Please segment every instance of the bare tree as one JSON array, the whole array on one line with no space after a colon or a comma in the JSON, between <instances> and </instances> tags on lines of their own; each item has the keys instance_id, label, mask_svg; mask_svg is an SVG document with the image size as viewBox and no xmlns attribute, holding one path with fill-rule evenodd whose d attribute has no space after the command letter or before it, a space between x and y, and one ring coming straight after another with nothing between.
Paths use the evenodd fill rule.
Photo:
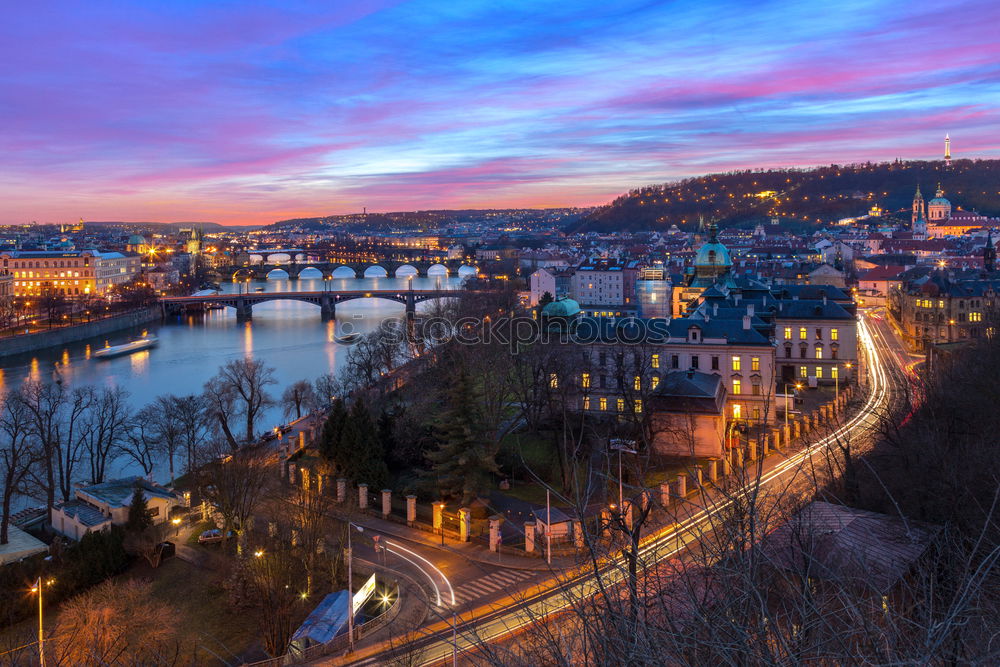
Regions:
<instances>
[{"instance_id":1,"label":"bare tree","mask_svg":"<svg viewBox=\"0 0 1000 667\"><path fill-rule=\"evenodd\" d=\"M155 407L150 405L135 413L132 425L127 431L124 441L119 446L121 454L141 467L144 475L148 475L152 472L160 453L160 445L151 413L155 411Z\"/></svg>"},{"instance_id":2,"label":"bare tree","mask_svg":"<svg viewBox=\"0 0 1000 667\"><path fill-rule=\"evenodd\" d=\"M246 358L231 361L222 366L217 374L206 386L214 394L226 395L245 422L245 442L252 442L254 438L255 428L263 409L274 402L267 392L267 387L276 384L273 374L273 370L262 362ZM228 432L228 423L224 423L224 428L227 432L227 437L232 437Z\"/></svg>"},{"instance_id":3,"label":"bare tree","mask_svg":"<svg viewBox=\"0 0 1000 667\"><path fill-rule=\"evenodd\" d=\"M63 603L56 626L54 641L58 663L94 667L110 665L139 665L164 666L177 664L179 660L179 645L174 622L176 612L169 605L154 597L149 583L132 579L122 581L108 581Z\"/></svg>"},{"instance_id":4,"label":"bare tree","mask_svg":"<svg viewBox=\"0 0 1000 667\"><path fill-rule=\"evenodd\" d=\"M223 519L223 533L225 542L231 529L236 535L241 548L242 537L266 489L266 483L271 476L265 453L251 449L246 449L230 454L221 454L212 462L199 469L200 479L200 486L204 495L217 509Z\"/></svg>"},{"instance_id":5,"label":"bare tree","mask_svg":"<svg viewBox=\"0 0 1000 667\"><path fill-rule=\"evenodd\" d=\"M286 419L291 418L297 419L301 418L303 411L311 410L315 406L317 397L312 384L305 380L300 380L288 386L282 394L281 402L283 407L283 412Z\"/></svg>"},{"instance_id":6,"label":"bare tree","mask_svg":"<svg viewBox=\"0 0 1000 667\"><path fill-rule=\"evenodd\" d=\"M128 428L132 416L128 403L129 394L123 388L104 388L93 395L81 429L83 447L90 469L90 480L94 483L104 482L108 465L121 451L121 445L127 442Z\"/></svg>"},{"instance_id":7,"label":"bare tree","mask_svg":"<svg viewBox=\"0 0 1000 667\"><path fill-rule=\"evenodd\" d=\"M258 551L259 555L240 560L238 574L245 586L250 609L257 622L257 627L266 652L272 656L282 655L286 651L293 632L293 615L297 606L301 604L305 575L301 561L285 546L276 543Z\"/></svg>"},{"instance_id":8,"label":"bare tree","mask_svg":"<svg viewBox=\"0 0 1000 667\"><path fill-rule=\"evenodd\" d=\"M8 543L8 530L11 512L11 506L14 495L25 491L25 484L29 472L38 461L38 451L30 439L30 431L29 416L24 404L15 397L0 395L0 469L2 493L2 514L0 514L0 545Z\"/></svg>"}]
</instances>

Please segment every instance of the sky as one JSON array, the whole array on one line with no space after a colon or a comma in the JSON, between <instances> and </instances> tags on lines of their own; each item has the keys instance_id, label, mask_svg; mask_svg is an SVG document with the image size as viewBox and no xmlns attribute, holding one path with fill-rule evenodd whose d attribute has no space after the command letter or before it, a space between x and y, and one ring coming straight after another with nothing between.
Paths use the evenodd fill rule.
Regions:
<instances>
[{"instance_id":1,"label":"sky","mask_svg":"<svg viewBox=\"0 0 1000 667\"><path fill-rule=\"evenodd\" d=\"M226 224L261 224L291 217L440 208L586 206L604 203L632 187L732 169L941 157L945 132L950 133L954 157L1000 157L1000 2L855 2L550 0L405 0L78 2L0 0L0 224L85 220L214 221Z\"/></svg>"}]
</instances>

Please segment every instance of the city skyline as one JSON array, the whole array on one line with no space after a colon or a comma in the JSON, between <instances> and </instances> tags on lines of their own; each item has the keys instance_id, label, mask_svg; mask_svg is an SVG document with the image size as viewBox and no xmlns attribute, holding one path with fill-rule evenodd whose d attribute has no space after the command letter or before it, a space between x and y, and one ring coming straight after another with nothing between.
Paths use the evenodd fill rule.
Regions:
<instances>
[{"instance_id":1,"label":"city skyline","mask_svg":"<svg viewBox=\"0 0 1000 667\"><path fill-rule=\"evenodd\" d=\"M997 62L1000 48L990 32L1000 10L985 1L924 9L881 2L851 3L832 16L792 3L774 2L748 11L737 3L679 3L666 7L639 3L509 6L417 2L258 4L188 2L153 8L118 2L84 9L70 4L8 10L0 48L9 67L2 77L2 223L102 220L199 220L255 225L284 218L379 210L597 205L644 184L733 169L906 159L942 159L945 133L950 133L954 158L1000 156L1000 123L990 111L1000 91Z\"/></svg>"}]
</instances>

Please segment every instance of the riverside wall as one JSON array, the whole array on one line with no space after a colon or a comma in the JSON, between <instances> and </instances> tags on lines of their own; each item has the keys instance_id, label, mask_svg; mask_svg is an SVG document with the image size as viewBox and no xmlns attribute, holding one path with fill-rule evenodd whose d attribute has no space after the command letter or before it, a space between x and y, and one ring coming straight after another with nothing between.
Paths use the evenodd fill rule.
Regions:
<instances>
[{"instance_id":1,"label":"riverside wall","mask_svg":"<svg viewBox=\"0 0 1000 667\"><path fill-rule=\"evenodd\" d=\"M161 319L160 307L150 307L90 322L0 339L0 359L76 342L117 331L143 325Z\"/></svg>"}]
</instances>

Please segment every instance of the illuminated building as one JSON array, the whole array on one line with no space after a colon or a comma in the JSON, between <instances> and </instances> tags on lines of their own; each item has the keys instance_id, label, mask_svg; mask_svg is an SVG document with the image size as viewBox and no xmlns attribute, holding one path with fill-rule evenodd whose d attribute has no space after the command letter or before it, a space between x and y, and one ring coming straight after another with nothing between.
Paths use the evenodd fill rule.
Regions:
<instances>
[{"instance_id":1,"label":"illuminated building","mask_svg":"<svg viewBox=\"0 0 1000 667\"><path fill-rule=\"evenodd\" d=\"M53 293L68 296L78 296L90 294L104 294L109 288L132 280L140 271L141 257L137 255L89 250L66 252L34 251L15 251L0 252L0 268L13 274L15 296Z\"/></svg>"}]
</instances>

